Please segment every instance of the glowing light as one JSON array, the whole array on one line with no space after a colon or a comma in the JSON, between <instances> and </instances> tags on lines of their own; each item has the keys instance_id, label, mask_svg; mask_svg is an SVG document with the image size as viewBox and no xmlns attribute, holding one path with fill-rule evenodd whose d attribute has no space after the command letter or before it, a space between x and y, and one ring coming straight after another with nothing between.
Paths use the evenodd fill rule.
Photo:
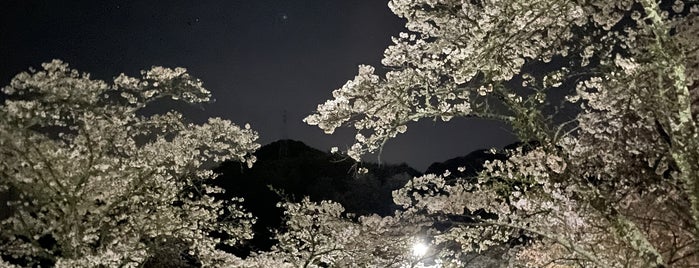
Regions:
<instances>
[{"instance_id":1,"label":"glowing light","mask_svg":"<svg viewBox=\"0 0 699 268\"><path fill-rule=\"evenodd\" d=\"M413 246L412 248L412 252L414 256L419 257L421 257L425 255L429 249L428 245L427 245L424 243L420 242L416 242Z\"/></svg>"}]
</instances>

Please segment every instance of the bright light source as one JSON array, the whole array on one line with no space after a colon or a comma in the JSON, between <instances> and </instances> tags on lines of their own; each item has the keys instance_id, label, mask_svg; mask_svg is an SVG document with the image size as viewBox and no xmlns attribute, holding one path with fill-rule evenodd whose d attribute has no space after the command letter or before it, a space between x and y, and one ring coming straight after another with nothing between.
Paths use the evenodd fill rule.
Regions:
<instances>
[{"instance_id":1,"label":"bright light source","mask_svg":"<svg viewBox=\"0 0 699 268\"><path fill-rule=\"evenodd\" d=\"M421 257L425 255L429 249L428 245L427 245L424 243L420 242L416 242L413 246L412 249L413 255L417 257Z\"/></svg>"}]
</instances>

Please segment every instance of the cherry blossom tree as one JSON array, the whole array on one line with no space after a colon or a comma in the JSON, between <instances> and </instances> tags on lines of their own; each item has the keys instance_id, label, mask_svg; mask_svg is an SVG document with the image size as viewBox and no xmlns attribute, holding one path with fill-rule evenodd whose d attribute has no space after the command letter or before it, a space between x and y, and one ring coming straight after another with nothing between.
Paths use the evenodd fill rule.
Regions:
<instances>
[{"instance_id":1,"label":"cherry blossom tree","mask_svg":"<svg viewBox=\"0 0 699 268\"><path fill-rule=\"evenodd\" d=\"M244 129L218 117L199 125L185 122L180 113L173 111L161 114L147 113L148 104L167 98L188 103L209 102L210 92L182 68L154 67L141 73L141 78L118 75L111 84L90 78L90 74L78 72L59 60L42 64L42 69L19 73L2 91L9 97L0 107L0 191L15 194L10 204L11 215L0 222L0 254L4 262L26 266L54 264L58 267L135 267L164 256L173 264L188 257L205 266L233 265L241 259L215 248L218 243L233 245L253 236L250 227L254 219L240 207L238 200L223 201L213 199L209 194L222 190L203 183L214 176L205 166L231 159L251 164L256 160L250 153L258 148L257 135L247 124ZM212 231L220 234L217 239L211 236Z\"/></svg>"},{"instance_id":2,"label":"cherry blossom tree","mask_svg":"<svg viewBox=\"0 0 699 268\"><path fill-rule=\"evenodd\" d=\"M406 131L411 122L426 119L449 121L452 117L477 117L503 121L511 125L522 141L528 141L521 148L506 152L509 159L488 162L478 177L453 179L449 174L431 174L416 178L394 193L394 201L405 208L401 217L427 217L435 223L434 247L441 250L437 258L457 264L469 254L507 248L520 267L699 267L699 48L699 8L696 1L665 1L643 0L611 1L540 0L526 1L498 0L393 0L388 4L395 14L407 20L408 33L401 33L384 52L385 74L376 73L374 67L361 65L357 76L333 92L333 99L322 104L304 121L331 134L340 126L356 129L356 142L346 153L358 160L363 154L377 152L386 141Z\"/></svg>"},{"instance_id":3,"label":"cherry blossom tree","mask_svg":"<svg viewBox=\"0 0 699 268\"><path fill-rule=\"evenodd\" d=\"M413 254L411 247L422 239L428 226L427 221L417 222L404 222L400 214L394 216L382 217L376 215L362 216L354 219L343 214L344 208L339 204L331 201L311 202L307 197L297 203L290 202L279 203L285 209L286 219L285 229L278 230L275 239L279 242L268 252L259 252L246 260L244 267L355 267L426 267L423 262L431 256L428 251L421 254Z\"/></svg>"}]
</instances>

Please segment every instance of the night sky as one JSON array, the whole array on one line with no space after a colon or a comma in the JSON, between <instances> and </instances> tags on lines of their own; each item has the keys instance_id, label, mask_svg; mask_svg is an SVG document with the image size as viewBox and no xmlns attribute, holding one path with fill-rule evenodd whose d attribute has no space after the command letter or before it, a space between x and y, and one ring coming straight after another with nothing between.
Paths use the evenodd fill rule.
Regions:
<instances>
[{"instance_id":1,"label":"night sky","mask_svg":"<svg viewBox=\"0 0 699 268\"><path fill-rule=\"evenodd\" d=\"M0 85L7 85L15 74L55 58L69 63L73 68L90 73L96 78L108 80L122 72L138 77L138 71L154 65L187 68L190 73L204 81L205 87L212 91L215 102L200 106L177 107L194 122L203 122L209 117L223 117L241 125L247 122L260 133L260 143L265 144L283 138L299 140L322 150L335 146L342 148L352 143L353 132L347 130L328 136L316 127L307 125L300 120L314 111L317 105L332 97L331 92L355 76L358 64L369 64L379 67L383 51L390 43L390 38L405 30L404 21L391 13L385 0L246 0L219 0L115 1L1 0L0 5ZM427 120L409 126L408 132L387 144L381 157L382 162L393 163L405 162L422 171L431 163L463 155L477 149L500 147L515 141L508 127L498 123L473 119L459 119L446 123Z\"/></svg>"}]
</instances>

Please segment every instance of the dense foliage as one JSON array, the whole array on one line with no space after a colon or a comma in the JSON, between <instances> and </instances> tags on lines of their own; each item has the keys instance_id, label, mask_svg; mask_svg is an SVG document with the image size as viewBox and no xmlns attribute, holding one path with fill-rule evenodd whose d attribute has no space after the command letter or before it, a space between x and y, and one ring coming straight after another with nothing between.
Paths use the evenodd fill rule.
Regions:
<instances>
[{"instance_id":1,"label":"dense foliage","mask_svg":"<svg viewBox=\"0 0 699 268\"><path fill-rule=\"evenodd\" d=\"M509 248L516 266L635 267L699 267L699 133L697 127L699 112L699 8L696 1L614 1L394 0L388 4L397 15L406 19L409 33L401 33L386 51L382 62L389 70L383 75L377 74L372 66L360 66L358 75L332 94L334 98L318 106L317 112L304 120L330 133L343 125L357 129L356 142L347 153L357 160L365 153L378 151L387 140L405 132L409 122L427 118L447 120L456 116L490 118L509 123L523 141L537 141L519 149L508 151L509 159L487 162L484 171L474 177L444 179L450 175L426 175L414 179L394 194L394 200L406 210L403 217L414 215L429 218L440 225L432 246L442 251L438 257L459 267L466 253ZM559 104L556 97L564 94L568 103Z\"/></svg>"},{"instance_id":2,"label":"dense foliage","mask_svg":"<svg viewBox=\"0 0 699 268\"><path fill-rule=\"evenodd\" d=\"M163 97L193 103L209 101L209 91L202 87L202 82L190 76L185 69L156 67L142 73L141 79L120 74L112 84L90 79L89 75L69 68L67 64L56 60L42 65L42 69L18 74L2 91L10 97L0 108L0 184L2 192L14 194L10 206L12 213L0 222L0 253L5 260L28 266L40 264L62 267L135 266L157 257L188 256L207 266L229 263L238 258L214 248L219 243L234 244L251 237L252 217L240 208L236 199L225 203L206 194L221 190L201 183L214 175L204 165L231 159L251 164L256 160L249 154L260 146L254 142L258 135L247 127L241 128L225 120L214 118L201 125L185 123L181 114L173 111L163 114L146 114L142 112L147 105ZM209 234L213 231L226 233L226 239L212 239ZM218 218L224 211L229 216L225 219Z\"/></svg>"},{"instance_id":3,"label":"dense foliage","mask_svg":"<svg viewBox=\"0 0 699 268\"><path fill-rule=\"evenodd\" d=\"M0 222L0 265L55 265L61 267L214 266L253 267L699 267L699 7L697 1L505 0L392 0L388 6L407 22L408 32L396 36L384 56L385 74L370 66L359 66L359 74L304 120L330 133L343 126L356 129L356 143L345 153L358 161L363 154L379 151L386 141L406 131L411 122L426 119L447 121L455 117L479 117L508 122L523 141L521 146L498 152L481 165L478 173L466 172L467 166L414 178L393 193L393 201L402 208L388 216L347 214L339 203L304 199L277 204L284 212L283 227L273 231L276 243L270 250L255 252L243 259L219 249L218 244L235 245L251 237L254 219L240 207L240 199L223 200L212 198L223 190L207 182L214 174L203 167L229 159L253 164L256 133L218 118L201 125L185 123L180 113L148 114L147 105L165 97L191 103L208 102L209 92L183 69L155 67L135 79L122 74L109 84L79 73L58 60L42 65L43 69L19 74L2 91L10 97L0 107L0 190L11 193L11 214Z\"/></svg>"}]
</instances>

